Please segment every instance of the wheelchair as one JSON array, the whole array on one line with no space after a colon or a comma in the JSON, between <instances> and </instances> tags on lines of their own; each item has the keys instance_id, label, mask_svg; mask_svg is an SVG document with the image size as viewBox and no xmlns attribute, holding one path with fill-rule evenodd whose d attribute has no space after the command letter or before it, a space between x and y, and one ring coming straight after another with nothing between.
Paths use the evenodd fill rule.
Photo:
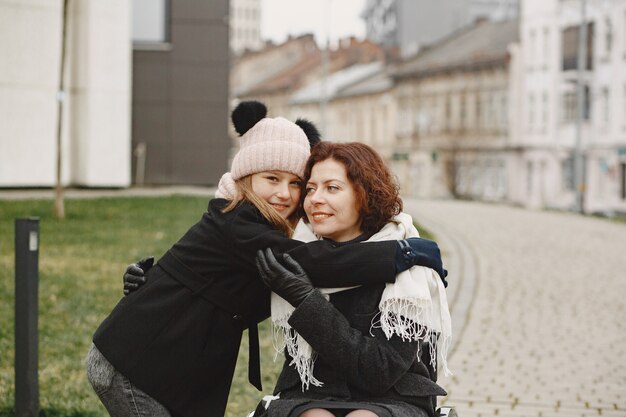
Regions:
<instances>
[{"instance_id":1,"label":"wheelchair","mask_svg":"<svg viewBox=\"0 0 626 417\"><path fill-rule=\"evenodd\" d=\"M269 395L264 397L259 403L256 409L248 414L246 417L263 417L267 414L265 412L271 401L279 397ZM452 407L441 407L436 410L436 417L458 417L456 410Z\"/></svg>"}]
</instances>

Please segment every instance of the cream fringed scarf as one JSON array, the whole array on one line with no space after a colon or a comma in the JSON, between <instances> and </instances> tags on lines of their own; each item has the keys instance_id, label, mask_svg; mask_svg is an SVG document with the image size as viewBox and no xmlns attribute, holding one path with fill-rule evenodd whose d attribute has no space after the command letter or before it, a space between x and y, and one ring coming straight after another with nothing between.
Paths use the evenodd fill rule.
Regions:
<instances>
[{"instance_id":1,"label":"cream fringed scarf","mask_svg":"<svg viewBox=\"0 0 626 417\"><path fill-rule=\"evenodd\" d=\"M389 340L394 334L406 341L415 341L428 342L433 366L436 366L437 353L445 375L450 374L447 364L447 353L451 336L451 320L444 286L438 274L430 268L416 266L398 274L394 283L387 284L379 303L380 315L377 321L372 323L372 327L381 328ZM286 349L288 353L293 359L289 366L295 366L301 378L303 391L311 385L322 386L323 382L316 379L312 374L316 355L309 344L289 325L288 321L294 309L290 304L272 292L271 305L274 348L281 353ZM420 236L413 225L411 216L402 212L395 217L367 241L399 240ZM319 239L306 224L300 220L294 232L293 239L308 242ZM355 287L346 288L318 289L325 295L350 289ZM418 351L418 361L421 352Z\"/></svg>"}]
</instances>

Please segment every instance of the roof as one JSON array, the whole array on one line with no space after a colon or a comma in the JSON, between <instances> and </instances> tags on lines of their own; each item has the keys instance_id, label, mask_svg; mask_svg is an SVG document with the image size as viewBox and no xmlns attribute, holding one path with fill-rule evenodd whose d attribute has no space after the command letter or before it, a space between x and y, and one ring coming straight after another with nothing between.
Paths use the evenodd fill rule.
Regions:
<instances>
[{"instance_id":1,"label":"roof","mask_svg":"<svg viewBox=\"0 0 626 417\"><path fill-rule=\"evenodd\" d=\"M338 95L341 97L346 97L380 93L388 90L393 87L393 81L387 71L381 70L370 77L356 83L342 90Z\"/></svg>"},{"instance_id":2,"label":"roof","mask_svg":"<svg viewBox=\"0 0 626 417\"><path fill-rule=\"evenodd\" d=\"M421 51L416 55L398 66L393 76L400 78L461 67L469 67L499 61L506 60L508 56L508 46L519 40L519 22L515 20L498 22L484 21L456 32L446 37Z\"/></svg>"},{"instance_id":3,"label":"roof","mask_svg":"<svg viewBox=\"0 0 626 417\"><path fill-rule=\"evenodd\" d=\"M307 71L319 65L321 61L321 54L318 50L313 53L308 54L301 60L294 65L288 68L272 77L250 87L245 93L245 95L257 95L266 94L288 89L299 83L300 78L306 75Z\"/></svg>"},{"instance_id":4,"label":"roof","mask_svg":"<svg viewBox=\"0 0 626 417\"><path fill-rule=\"evenodd\" d=\"M290 101L293 104L298 104L321 101L325 99L330 100L342 90L379 72L383 69L384 63L380 61L376 61L368 64L357 64L331 74L325 79L320 79L297 91L293 95Z\"/></svg>"}]
</instances>

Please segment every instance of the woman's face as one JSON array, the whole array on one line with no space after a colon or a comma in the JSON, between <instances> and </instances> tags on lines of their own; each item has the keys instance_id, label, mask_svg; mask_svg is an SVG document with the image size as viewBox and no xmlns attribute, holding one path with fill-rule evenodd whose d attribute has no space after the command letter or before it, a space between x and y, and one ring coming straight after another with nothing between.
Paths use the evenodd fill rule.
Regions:
<instances>
[{"instance_id":1,"label":"woman's face","mask_svg":"<svg viewBox=\"0 0 626 417\"><path fill-rule=\"evenodd\" d=\"M348 178L345 166L341 163L333 159L327 159L315 164L312 169L310 178L307 183L305 189L304 209L308 219L315 233L338 242L348 241L357 237L362 234L360 226L359 210L356 199L356 193L352 184Z\"/></svg>"},{"instance_id":2,"label":"woman's face","mask_svg":"<svg viewBox=\"0 0 626 417\"><path fill-rule=\"evenodd\" d=\"M299 203L301 188L301 179L297 176L291 173L280 171L266 171L257 173L251 175L252 191L274 207L282 218L286 219L294 213Z\"/></svg>"}]
</instances>

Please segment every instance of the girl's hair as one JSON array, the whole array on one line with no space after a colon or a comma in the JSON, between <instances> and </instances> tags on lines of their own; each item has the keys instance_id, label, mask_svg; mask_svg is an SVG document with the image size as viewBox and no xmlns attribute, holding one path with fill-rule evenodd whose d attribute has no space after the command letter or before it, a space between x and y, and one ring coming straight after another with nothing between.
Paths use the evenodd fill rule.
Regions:
<instances>
[{"instance_id":1,"label":"girl's hair","mask_svg":"<svg viewBox=\"0 0 626 417\"><path fill-rule=\"evenodd\" d=\"M253 191L251 175L248 175L234 181L238 189L240 198L231 200L222 212L226 213L232 210L239 205L242 201L246 201L254 205L260 212L265 219L276 228L290 238L299 217L299 210L296 210L287 220L283 219L273 207Z\"/></svg>"},{"instance_id":2,"label":"girl's hair","mask_svg":"<svg viewBox=\"0 0 626 417\"><path fill-rule=\"evenodd\" d=\"M310 157L305 168L305 183L310 178L313 165L328 159L332 159L343 164L346 169L348 178L354 187L356 194L356 202L359 210L360 226L363 232L369 234L376 233L394 216L402 211L403 204L399 194L399 188L392 174L378 153L369 146L359 142L343 143L322 142L312 148ZM301 198L302 203L306 195L303 191Z\"/></svg>"}]
</instances>

